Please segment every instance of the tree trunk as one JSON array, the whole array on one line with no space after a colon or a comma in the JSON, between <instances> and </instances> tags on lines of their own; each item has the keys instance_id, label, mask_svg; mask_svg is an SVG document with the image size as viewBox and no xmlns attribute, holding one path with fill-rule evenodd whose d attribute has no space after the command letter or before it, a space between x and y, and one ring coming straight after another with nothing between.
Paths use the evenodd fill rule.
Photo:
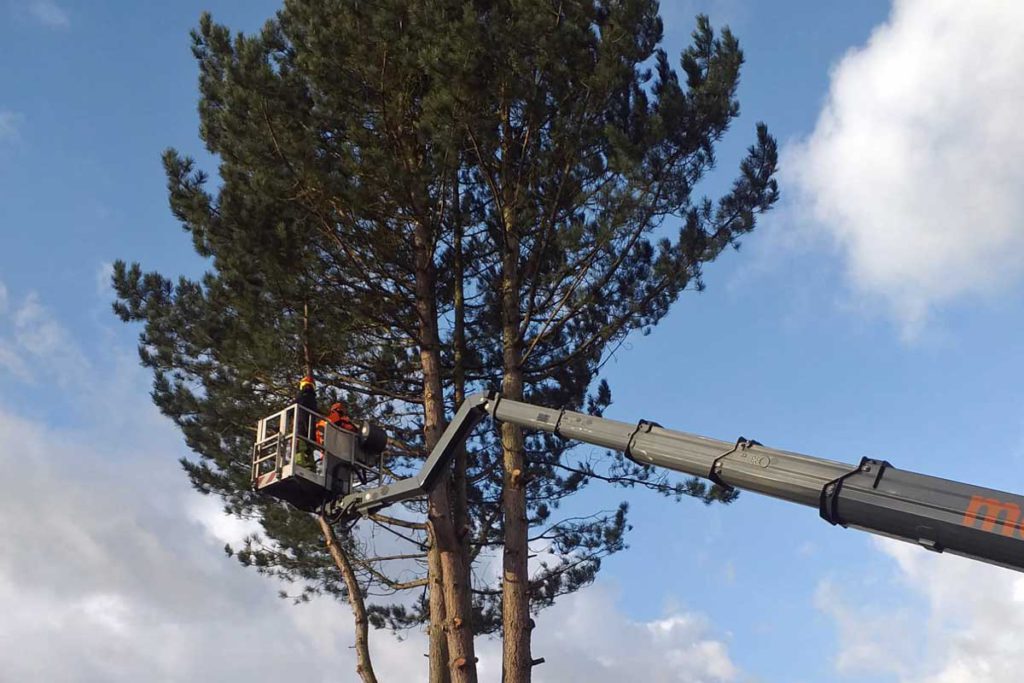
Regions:
<instances>
[{"instance_id":1,"label":"tree trunk","mask_svg":"<svg viewBox=\"0 0 1024 683\"><path fill-rule=\"evenodd\" d=\"M528 521L526 511L526 473L522 429L504 422L501 426L503 457L503 482L502 505L504 522L503 585L503 683L527 683L531 678L531 623L529 605L528 543ZM503 354L503 396L515 400L523 400L523 380L521 366L522 351L519 336L520 313L518 260L519 242L508 208L505 214L505 252L503 256L502 296Z\"/></svg>"},{"instance_id":2,"label":"tree trunk","mask_svg":"<svg viewBox=\"0 0 1024 683\"><path fill-rule=\"evenodd\" d=\"M348 596L355 620L355 647L357 659L356 671L364 683L378 683L374 672L368 644L368 620L363 595L347 556L339 544L332 528L324 516L318 514L317 518L328 549L331 556L342 575L348 591Z\"/></svg>"},{"instance_id":3,"label":"tree trunk","mask_svg":"<svg viewBox=\"0 0 1024 683\"><path fill-rule=\"evenodd\" d=\"M445 609L445 627L448 638L449 664L452 683L475 683L477 679L476 672L476 662L471 624L469 575L465 568L459 546L453 530L447 486L443 481L430 495L428 501L428 513L432 534L436 537L440 553Z\"/></svg>"},{"instance_id":4,"label":"tree trunk","mask_svg":"<svg viewBox=\"0 0 1024 683\"><path fill-rule=\"evenodd\" d=\"M454 529L447 482L443 480L428 496L428 518L431 536L440 556L442 587L444 593L445 615L431 615L431 621L444 623L447 636L451 683L475 683L477 679L471 619L471 596L468 570L464 563ZM437 322L437 309L435 296L436 268L433 259L434 246L425 225L417 224L414 235L414 245L416 252L416 291L421 365L423 374L424 428L425 445L429 451L438 442L445 427L444 400L441 382L440 346Z\"/></svg>"},{"instance_id":5,"label":"tree trunk","mask_svg":"<svg viewBox=\"0 0 1024 683\"><path fill-rule=\"evenodd\" d=\"M456 411L466 397L465 363L466 359L463 231L458 173L456 170L453 180L453 269L454 273L453 312L454 317L453 334L453 370L454 402ZM455 529L460 542L463 560L468 572L471 567L469 540L468 480L467 473L469 465L467 448L463 442L454 455L452 491L452 500Z\"/></svg>"},{"instance_id":6,"label":"tree trunk","mask_svg":"<svg viewBox=\"0 0 1024 683\"><path fill-rule=\"evenodd\" d=\"M309 325L310 321L309 306L308 302L303 301L303 325L302 340L303 364L305 372L305 376L313 376L313 356L309 341Z\"/></svg>"},{"instance_id":7,"label":"tree trunk","mask_svg":"<svg viewBox=\"0 0 1024 683\"><path fill-rule=\"evenodd\" d=\"M429 664L429 683L450 683L449 653L445 629L446 613L440 552L431 534L428 552L428 594L430 617L428 628L429 646L428 654Z\"/></svg>"}]
</instances>

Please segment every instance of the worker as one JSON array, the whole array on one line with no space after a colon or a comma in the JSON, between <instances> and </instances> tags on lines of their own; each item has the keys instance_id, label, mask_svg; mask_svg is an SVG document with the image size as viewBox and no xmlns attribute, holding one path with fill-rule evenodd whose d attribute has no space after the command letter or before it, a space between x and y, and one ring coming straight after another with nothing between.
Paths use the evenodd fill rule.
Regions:
<instances>
[{"instance_id":1,"label":"worker","mask_svg":"<svg viewBox=\"0 0 1024 683\"><path fill-rule=\"evenodd\" d=\"M332 404L329 411L327 418L330 422L341 429L352 432L358 432L358 428L351 420L348 413L347 407L344 403L339 401Z\"/></svg>"},{"instance_id":2,"label":"worker","mask_svg":"<svg viewBox=\"0 0 1024 683\"><path fill-rule=\"evenodd\" d=\"M350 419L346 405L340 401L332 404L329 412L327 418L331 422L336 426L346 431L355 432L359 431L355 424Z\"/></svg>"},{"instance_id":3,"label":"worker","mask_svg":"<svg viewBox=\"0 0 1024 683\"><path fill-rule=\"evenodd\" d=\"M351 432L358 432L358 429L348 416L347 406L343 403L339 401L332 404L326 418L317 422L317 442L323 445L324 437L324 431L328 422L341 429Z\"/></svg>"},{"instance_id":4,"label":"worker","mask_svg":"<svg viewBox=\"0 0 1024 683\"><path fill-rule=\"evenodd\" d=\"M300 389L296 398L296 402L298 406L296 418L296 433L298 437L296 449L296 464L302 467L310 468L314 466L312 455L312 445L302 439L313 439L315 435L314 430L314 417L318 410L315 388L315 381L312 376L308 375L301 379L299 385Z\"/></svg>"}]
</instances>

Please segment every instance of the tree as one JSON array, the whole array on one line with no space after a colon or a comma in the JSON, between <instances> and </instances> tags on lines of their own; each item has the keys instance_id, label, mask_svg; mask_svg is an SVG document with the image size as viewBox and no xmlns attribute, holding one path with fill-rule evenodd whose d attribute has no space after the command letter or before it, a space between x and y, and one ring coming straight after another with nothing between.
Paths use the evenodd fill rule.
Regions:
<instances>
[{"instance_id":1,"label":"tree","mask_svg":"<svg viewBox=\"0 0 1024 683\"><path fill-rule=\"evenodd\" d=\"M402 357L382 357L366 325L358 325L346 316L336 293L309 276L317 259L301 232L303 222L286 203L266 199L275 195L261 180L251 198L238 195L234 183L225 183L216 210L201 190L202 175L194 174L192 164L169 152L165 157L171 189L171 207L192 233L198 252L213 258L216 274L207 274L199 283L182 279L176 284L154 273L143 276L138 266L115 265L114 282L120 298L114 309L123 319L147 322L139 344L143 363L154 370L153 401L180 426L189 446L204 457L199 462L181 461L197 490L222 496L227 512L259 518L267 535L278 540L272 554L247 548L238 557L264 571L272 570L271 555L281 571L306 583L302 599L318 591L349 598L357 617L360 674L367 683L376 680L367 653L365 605L347 555L328 528L323 528L324 548L308 516L250 493L247 455L253 440L252 424L294 396L296 376L310 373L312 366L331 372L337 389L346 390L366 412L374 409L350 390L372 387L377 394L398 394L404 387L383 377L377 384L377 368L384 362L386 377L401 377ZM360 368L364 379L357 384L335 368ZM387 421L389 409L373 411Z\"/></svg>"},{"instance_id":2,"label":"tree","mask_svg":"<svg viewBox=\"0 0 1024 683\"><path fill-rule=\"evenodd\" d=\"M404 515L373 522L395 525L417 550L427 546L426 578L400 584L364 555L360 532L334 534L331 526L248 494L246 425L287 395L288 377L306 367L395 429L412 453L433 446L444 427L446 408L473 386L500 384L506 396L600 412L612 399L599 369L630 331L649 332L686 287L701 288L701 267L755 226L755 216L777 201L775 144L762 125L733 189L717 202L692 199L695 185L714 166L714 146L738 112L735 94L743 54L727 29L717 37L704 17L681 59L685 88L658 47L662 31L656 1L550 2L320 2L293 0L256 37L236 36L204 16L193 40L200 67L202 135L210 151L222 159L216 196L190 161L172 152L166 158L173 210L214 268L202 282L178 282L119 264L115 276L121 317L146 323L139 350L155 374L154 399L180 425L201 461L184 463L196 487L223 496L230 511L260 518L269 544L255 540L238 555L262 571L344 597L379 587L427 586L426 598L413 604L369 605L364 618L396 628L431 621L431 680L475 680L472 632L503 632L505 681L527 681L530 675L529 613L592 581L604 557L625 547L626 506L574 520L553 520L558 504L596 479L714 501L730 497L695 480L671 482L618 456L605 468L579 462L555 438L523 435L511 426L485 432L456 460L452 480L410 513L427 515L427 526ZM469 585L471 566L500 546L504 568L501 586ZM531 571L527 561L530 541L547 543L554 560ZM363 586L337 581L344 548ZM661 236L674 218L682 223L675 237ZM393 459L400 476L416 459Z\"/></svg>"},{"instance_id":3,"label":"tree","mask_svg":"<svg viewBox=\"0 0 1024 683\"><path fill-rule=\"evenodd\" d=\"M220 306L233 307L236 287L253 277L260 296L268 285L281 283L290 292L292 278L315 282L314 297L329 341L302 342L301 363L332 384L397 404L421 405L423 446L430 449L444 427L436 290L441 287L434 255L447 195L442 190L448 177L444 148L418 145L417 109L423 101L416 54L390 59L384 79L378 70L380 45L389 46L404 23L400 6L367 15L358 4L325 17L321 5L294 3L257 37L236 37L204 16L194 36L194 51L200 65L202 135L210 151L221 156L221 188L215 197L205 189L206 177L173 151L166 158L174 212L194 237L198 253L213 257L216 272L200 283L181 282L173 291L166 279L119 265L114 279L122 302L115 308L124 319L146 322L141 348L144 363L154 368L156 401L187 430L218 421L219 396L208 387L224 374L241 380L238 395L244 394L248 367L236 370L235 344L218 349L181 320L199 317L194 308L207 307L209 320L218 322L213 293L227 292ZM363 562L369 575L393 588L427 584L430 596L432 678L440 680L449 662L455 680L474 680L468 570L453 530L446 488L432 494L429 504L429 565L433 579L397 584ZM258 514L278 547L247 549L239 558L285 578L310 579L308 565L291 561L311 525L298 518L291 525L267 524L275 517L246 495L234 492L240 481L208 482L226 468L240 470L246 459L241 441L232 444L231 455L218 459L216 434L205 442L189 442L213 467L187 465L195 485L237 501L232 511ZM284 374L297 363L295 354L262 357L259 369ZM271 281L257 276L267 266L255 255L269 253L272 264L284 264ZM282 239L311 257L305 262L276 253ZM282 333L256 316L247 320L269 334ZM389 37L379 43L361 40L376 31ZM392 417L403 417L401 409L388 405ZM157 346L175 351L150 353Z\"/></svg>"},{"instance_id":4,"label":"tree","mask_svg":"<svg viewBox=\"0 0 1024 683\"><path fill-rule=\"evenodd\" d=\"M503 392L507 397L580 408L603 362L631 330L650 331L686 286L702 287L701 267L755 226L755 218L777 200L775 143L762 124L731 191L716 202L692 200L693 188L714 164L714 146L740 111L735 96L743 55L728 29L716 38L707 17L699 17L692 45L681 55L685 89L658 44L663 36L657 1L561 3L555 10L546 2L490 3L486 17L451 53L484 52L472 61L472 76L490 85L461 105L456 117L465 134L471 180L463 185L477 207L485 257L470 287L485 301L467 327L478 334L473 343L486 351L477 370L485 377L500 367ZM531 608L593 579L602 554L622 547L625 506L613 515L554 525L559 561L530 580L527 561L531 528L549 524L551 503L579 490L593 475L591 469L567 466L563 450L545 436L524 441L520 428L505 424L501 429L500 534L504 554L502 592L505 681L529 680ZM651 482L651 473L617 460L612 478L627 482ZM721 500L723 493L692 481L673 490ZM676 238L649 239L669 216L682 222ZM605 391L589 400L595 412L609 400Z\"/></svg>"}]
</instances>

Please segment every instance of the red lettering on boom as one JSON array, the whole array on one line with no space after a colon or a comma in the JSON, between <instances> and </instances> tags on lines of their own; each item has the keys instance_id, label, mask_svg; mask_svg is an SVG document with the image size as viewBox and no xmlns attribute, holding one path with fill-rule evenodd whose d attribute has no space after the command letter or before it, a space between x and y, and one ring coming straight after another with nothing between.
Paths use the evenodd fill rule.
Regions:
<instances>
[{"instance_id":1,"label":"red lettering on boom","mask_svg":"<svg viewBox=\"0 0 1024 683\"><path fill-rule=\"evenodd\" d=\"M1005 536L1014 536L1018 531L1018 521L1021 516L1021 508L1015 504L981 496L973 496L964 515L962 522L964 526L975 528L976 522L980 521L982 531L994 531L997 525L1001 525L1001 533Z\"/></svg>"}]
</instances>

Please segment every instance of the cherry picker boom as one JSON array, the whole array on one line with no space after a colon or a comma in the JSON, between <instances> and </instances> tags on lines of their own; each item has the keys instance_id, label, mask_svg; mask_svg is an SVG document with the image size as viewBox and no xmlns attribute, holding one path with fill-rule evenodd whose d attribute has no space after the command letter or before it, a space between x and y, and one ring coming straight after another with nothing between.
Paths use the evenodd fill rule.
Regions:
<instances>
[{"instance_id":1,"label":"cherry picker boom","mask_svg":"<svg viewBox=\"0 0 1024 683\"><path fill-rule=\"evenodd\" d=\"M334 461L333 470L320 477L309 493L300 500L281 487L290 479L281 472L267 486L259 483L258 454L262 452L264 464L272 458L258 441L253 458L254 487L308 509L324 509L348 518L368 514L398 502L426 495L442 479L456 450L485 416L529 429L546 431L568 439L620 451L635 462L702 477L727 488L755 492L818 509L821 518L833 525L854 528L914 543L934 552L947 552L1024 572L1024 496L898 469L886 461L864 458L857 466L766 447L755 441L741 438L732 443L668 429L647 420L632 424L561 409L552 409L500 397L497 393L481 393L467 398L417 474L386 485L369 486L365 471L374 457L356 449L339 458L327 452L323 461ZM372 443L379 459L380 434ZM363 434L374 433L364 426Z\"/></svg>"}]
</instances>

